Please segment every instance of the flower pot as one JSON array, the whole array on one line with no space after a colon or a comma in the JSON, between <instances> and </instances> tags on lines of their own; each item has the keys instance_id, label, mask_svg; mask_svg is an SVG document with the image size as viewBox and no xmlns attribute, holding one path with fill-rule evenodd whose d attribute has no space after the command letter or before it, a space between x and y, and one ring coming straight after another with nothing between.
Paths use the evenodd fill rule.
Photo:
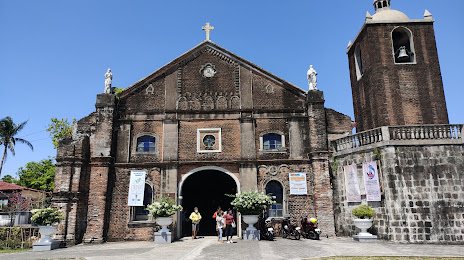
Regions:
<instances>
[{"instance_id":1,"label":"flower pot","mask_svg":"<svg viewBox=\"0 0 464 260\"><path fill-rule=\"evenodd\" d=\"M57 230L58 226L56 225L48 225L46 226L39 226L39 232L41 235L40 243L46 243L55 241L49 236L52 236Z\"/></svg>"},{"instance_id":2,"label":"flower pot","mask_svg":"<svg viewBox=\"0 0 464 260\"><path fill-rule=\"evenodd\" d=\"M172 216L168 217L158 217L156 220L157 224L161 226L162 228L157 232L161 232L161 233L165 232L166 233L171 231L167 228L167 227L172 224L173 220Z\"/></svg>"},{"instance_id":3,"label":"flower pot","mask_svg":"<svg viewBox=\"0 0 464 260\"><path fill-rule=\"evenodd\" d=\"M258 215L243 215L242 218L245 223L249 225L248 226L246 229L248 231L253 231L257 230L254 226L258 221Z\"/></svg>"},{"instance_id":4,"label":"flower pot","mask_svg":"<svg viewBox=\"0 0 464 260\"><path fill-rule=\"evenodd\" d=\"M354 223L357 228L361 229L361 232L358 233L358 236L371 236L373 235L366 231L372 226L373 222L373 220L371 219L354 219Z\"/></svg>"}]
</instances>

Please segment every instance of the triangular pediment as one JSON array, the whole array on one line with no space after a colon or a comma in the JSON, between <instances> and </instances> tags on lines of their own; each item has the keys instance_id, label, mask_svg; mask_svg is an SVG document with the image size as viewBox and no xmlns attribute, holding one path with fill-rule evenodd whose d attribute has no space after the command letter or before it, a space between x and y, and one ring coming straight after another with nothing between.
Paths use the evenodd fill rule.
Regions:
<instances>
[{"instance_id":1,"label":"triangular pediment","mask_svg":"<svg viewBox=\"0 0 464 260\"><path fill-rule=\"evenodd\" d=\"M208 53L215 56L219 59L225 62L233 64L247 68L255 74L260 75L274 83L282 86L296 95L303 97L306 97L306 92L300 88L265 70L251 62L233 53L210 41L204 41L162 67L156 71L126 88L121 95L121 98L140 88L144 88L148 87L150 83L165 76L173 73L199 57L204 53Z\"/></svg>"}]
</instances>

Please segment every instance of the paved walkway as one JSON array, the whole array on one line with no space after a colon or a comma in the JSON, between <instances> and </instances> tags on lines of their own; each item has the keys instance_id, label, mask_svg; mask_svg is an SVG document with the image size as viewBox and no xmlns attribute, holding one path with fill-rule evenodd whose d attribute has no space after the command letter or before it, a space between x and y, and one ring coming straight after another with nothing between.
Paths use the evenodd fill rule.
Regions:
<instances>
[{"instance_id":1,"label":"paved walkway","mask_svg":"<svg viewBox=\"0 0 464 260\"><path fill-rule=\"evenodd\" d=\"M185 238L172 244L156 245L152 242L114 242L97 245L78 245L73 247L44 252L34 252L30 251L12 254L0 254L0 258L9 260L24 259L48 259L71 258L84 258L89 260L98 259L120 260L145 259L203 259L207 260L232 258L237 259L263 259L267 260L282 259L297 259L333 256L417 256L464 257L464 245L436 245L414 244L400 244L383 241L379 241L372 243L359 243L346 238L323 239L319 241L307 240L294 240L278 238L274 241L248 241L236 240L234 244L218 243L215 237L207 237L195 240Z\"/></svg>"}]
</instances>

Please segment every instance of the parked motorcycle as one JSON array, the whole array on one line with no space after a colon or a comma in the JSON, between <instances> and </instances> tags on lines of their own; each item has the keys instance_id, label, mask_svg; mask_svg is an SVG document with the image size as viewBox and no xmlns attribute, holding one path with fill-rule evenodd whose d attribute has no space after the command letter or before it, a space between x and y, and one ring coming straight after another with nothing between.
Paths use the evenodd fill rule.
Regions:
<instances>
[{"instance_id":1,"label":"parked motorcycle","mask_svg":"<svg viewBox=\"0 0 464 260\"><path fill-rule=\"evenodd\" d=\"M301 234L301 227L298 226L294 223L290 223L290 218L288 215L287 218L282 221L282 237L285 238L293 236L296 240L300 240Z\"/></svg>"},{"instance_id":2,"label":"parked motorcycle","mask_svg":"<svg viewBox=\"0 0 464 260\"><path fill-rule=\"evenodd\" d=\"M301 221L301 232L303 237L308 239L319 240L320 238L321 231L318 227L316 218L311 218L304 217Z\"/></svg>"},{"instance_id":3,"label":"parked motorcycle","mask_svg":"<svg viewBox=\"0 0 464 260\"><path fill-rule=\"evenodd\" d=\"M272 225L271 224L272 220L268 218L263 221L265 222L261 224L260 227L261 240L266 240L273 241L274 239L274 230Z\"/></svg>"}]
</instances>

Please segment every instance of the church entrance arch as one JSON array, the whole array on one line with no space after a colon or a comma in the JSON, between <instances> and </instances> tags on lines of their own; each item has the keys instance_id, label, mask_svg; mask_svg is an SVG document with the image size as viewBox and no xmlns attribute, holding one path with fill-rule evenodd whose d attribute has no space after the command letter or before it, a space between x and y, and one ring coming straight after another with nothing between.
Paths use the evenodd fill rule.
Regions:
<instances>
[{"instance_id":1,"label":"church entrance arch","mask_svg":"<svg viewBox=\"0 0 464 260\"><path fill-rule=\"evenodd\" d=\"M200 224L200 230L198 235L203 236L209 236L216 235L215 221L212 217L218 206L221 206L224 211L231 207L230 203L234 199L224 194L235 194L240 192L240 183L237 177L230 172L220 167L210 166L197 168L189 172L183 176L179 183L178 190L178 203L183 206L183 210L178 218L178 226L177 233L178 237L191 236L191 221L188 219L195 206L198 207L202 217ZM240 223L238 218L236 223Z\"/></svg>"}]
</instances>

